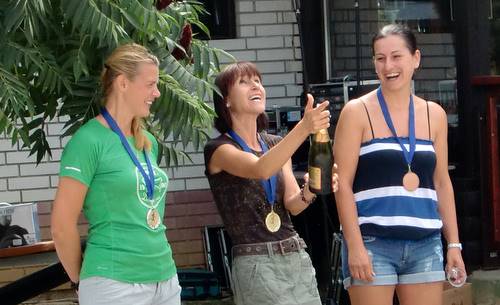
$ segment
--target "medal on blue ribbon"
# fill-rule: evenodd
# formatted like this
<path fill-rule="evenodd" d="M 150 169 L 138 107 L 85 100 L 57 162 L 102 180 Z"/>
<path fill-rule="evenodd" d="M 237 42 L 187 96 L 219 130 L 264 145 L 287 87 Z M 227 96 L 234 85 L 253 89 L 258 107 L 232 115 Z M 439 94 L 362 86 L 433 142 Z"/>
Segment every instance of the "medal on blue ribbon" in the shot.
<path fill-rule="evenodd" d="M 146 186 L 147 196 L 150 202 L 154 202 L 154 183 L 155 179 L 154 175 L 154 171 L 152 167 L 151 162 L 145 150 L 143 150 L 144 157 L 147 165 L 149 176 L 143 168 L 133 151 L 125 136 L 113 118 L 109 113 L 105 107 L 101 107 L 101 113 L 108 124 L 113 131 L 118 135 L 120 139 L 122 144 L 133 162 L 143 177 Z M 154 205 L 150 205 L 146 217 L 146 222 L 148 226 L 152 229 L 157 229 L 160 224 L 160 216 Z"/>
<path fill-rule="evenodd" d="M 403 177 L 402 183 L 404 188 L 408 191 L 414 192 L 419 186 L 419 179 L 418 175 L 411 170 L 411 166 L 416 147 L 415 124 L 414 106 L 413 97 L 410 93 L 409 104 L 409 120 L 408 125 L 409 151 L 408 151 L 400 138 L 398 137 L 391 118 L 388 109 L 387 104 L 384 97 L 380 86 L 377 90 L 377 95 L 380 106 L 384 116 L 385 121 L 390 130 L 393 135 L 397 140 L 401 148 L 408 167 L 408 171 Z"/>
<path fill-rule="evenodd" d="M 281 220 L 278 214 L 274 210 L 274 206 L 276 198 L 276 187 L 277 179 L 275 174 L 266 180 L 261 180 L 261 183 L 265 191 L 267 201 L 271 207 L 271 211 L 267 214 L 265 220 L 266 228 L 271 232 L 276 232 L 280 229 L 281 225 Z M 228 133 L 243 149 L 246 152 L 252 153 L 252 151 L 242 138 L 238 134 L 232 130 L 229 130 Z M 258 140 L 262 150 L 263 154 L 268 151 L 268 147 L 266 143 L 258 136 Z"/>

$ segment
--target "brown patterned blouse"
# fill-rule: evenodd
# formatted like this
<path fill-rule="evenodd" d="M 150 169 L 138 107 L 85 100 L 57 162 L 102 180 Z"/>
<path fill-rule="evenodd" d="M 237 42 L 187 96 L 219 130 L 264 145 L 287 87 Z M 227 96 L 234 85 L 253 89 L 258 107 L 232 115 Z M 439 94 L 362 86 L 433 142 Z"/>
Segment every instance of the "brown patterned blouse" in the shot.
<path fill-rule="evenodd" d="M 214 174 L 209 174 L 208 169 L 209 162 L 214 152 L 220 145 L 229 144 L 243 150 L 233 139 L 226 135 L 222 135 L 209 141 L 206 145 L 204 150 L 205 164 L 206 168 L 205 173 L 207 177 L 217 206 L 225 227 L 231 238 L 233 245 L 274 241 L 286 239 L 296 234 L 294 229 L 288 211 L 284 208 L 283 200 L 284 188 L 281 169 L 277 174 L 276 203 L 274 209 L 276 213 L 280 216 L 282 224 L 279 230 L 273 233 L 267 230 L 265 223 L 265 218 L 271 210 L 271 206 L 267 202 L 265 192 L 260 180 L 256 179 L 248 179 L 232 175 L 224 171 Z M 264 132 L 260 134 L 262 138 L 268 146 L 270 148 L 280 141 L 281 137 L 268 134 Z M 259 155 L 260 151 L 253 154 Z"/>

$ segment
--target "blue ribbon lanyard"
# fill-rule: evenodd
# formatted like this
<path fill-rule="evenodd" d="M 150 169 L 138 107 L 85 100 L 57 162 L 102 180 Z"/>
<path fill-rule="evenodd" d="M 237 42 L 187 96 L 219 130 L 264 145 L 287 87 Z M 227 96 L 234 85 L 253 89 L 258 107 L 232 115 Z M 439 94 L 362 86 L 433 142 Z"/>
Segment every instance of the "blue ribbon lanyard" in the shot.
<path fill-rule="evenodd" d="M 377 94 L 378 100 L 386 122 L 393 135 L 397 140 L 401 147 L 406 161 L 407 162 L 409 171 L 411 171 L 411 165 L 416 148 L 415 124 L 414 111 L 414 107 L 413 98 L 410 93 L 409 112 L 409 121 L 408 125 L 409 131 L 409 142 L 410 146 L 408 152 L 401 139 L 398 137 L 391 118 L 388 109 L 385 99 L 382 93 L 381 86 L 377 90 Z"/>
<path fill-rule="evenodd" d="M 275 203 L 276 197 L 275 190 L 276 192 L 276 175 L 272 175 L 269 179 L 265 180 L 261 180 L 261 183 L 264 189 L 266 194 L 266 198 L 269 204 L 273 207 Z M 229 130 L 228 133 L 243 149 L 246 152 L 253 153 L 249 147 L 241 137 L 232 130 Z M 258 137 L 259 143 L 264 154 L 268 151 L 268 147 L 264 141 Z"/>
<path fill-rule="evenodd" d="M 154 172 L 151 163 L 145 150 L 143 152 L 148 168 L 149 176 L 146 173 L 134 153 L 122 131 L 120 129 L 116 122 L 109 113 L 105 107 L 101 107 L 101 113 L 108 124 L 113 131 L 119 136 L 122 143 L 127 152 L 138 169 L 143 177 L 146 185 L 148 199 L 152 200 L 154 193 Z"/>

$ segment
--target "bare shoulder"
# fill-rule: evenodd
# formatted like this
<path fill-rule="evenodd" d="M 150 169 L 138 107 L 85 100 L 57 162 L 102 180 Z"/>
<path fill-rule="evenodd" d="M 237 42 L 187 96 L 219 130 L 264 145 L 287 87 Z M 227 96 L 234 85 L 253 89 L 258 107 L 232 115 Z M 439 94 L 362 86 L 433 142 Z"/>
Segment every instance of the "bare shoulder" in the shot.
<path fill-rule="evenodd" d="M 440 133 L 444 130 L 447 129 L 447 115 L 444 109 L 437 103 L 433 101 L 427 101 L 417 97 L 416 101 L 420 104 L 421 102 L 424 107 L 428 107 L 429 112 L 429 116 L 432 128 L 435 132 Z"/>
<path fill-rule="evenodd" d="M 360 98 L 359 98 L 348 101 L 345 105 L 342 110 L 342 113 L 344 117 L 346 116 L 350 117 L 351 116 L 359 116 L 359 115 L 363 110 L 364 106 L 363 105 L 364 101 Z"/>
<path fill-rule="evenodd" d="M 227 154 L 231 154 L 240 150 L 234 145 L 230 143 L 220 143 L 214 150 L 213 155 L 216 156 L 221 156 L 225 157 Z"/>
<path fill-rule="evenodd" d="M 372 91 L 358 98 L 350 100 L 344 107 L 343 112 L 346 112 L 346 115 L 353 116 L 357 118 L 361 116 L 366 115 L 365 112 L 366 112 L 365 108 L 370 112 L 374 111 L 374 109 L 378 107 L 378 101 L 376 95 L 376 91 Z"/>
<path fill-rule="evenodd" d="M 204 160 L 207 164 L 208 172 L 211 174 L 215 174 L 225 170 L 229 163 L 228 160 L 238 159 L 239 158 L 234 156 L 240 151 L 233 144 L 227 143 L 220 144 L 215 147 L 211 156 L 208 160 Z"/>
<path fill-rule="evenodd" d="M 429 111 L 429 113 L 431 117 L 431 119 L 437 120 L 441 120 L 446 119 L 446 113 L 442 107 L 437 103 L 433 101 L 425 101 L 419 98 L 421 100 L 428 103 Z"/>
<path fill-rule="evenodd" d="M 357 141 L 361 142 L 363 135 L 365 129 L 368 128 L 368 121 L 366 118 L 366 112 L 365 107 L 371 108 L 367 105 L 371 102 L 363 96 L 362 97 L 351 100 L 344 106 L 340 115 L 337 125 L 335 134 L 336 142 L 338 142 L 337 137 L 341 138 L 343 142 L 346 141 L 358 144 Z"/>

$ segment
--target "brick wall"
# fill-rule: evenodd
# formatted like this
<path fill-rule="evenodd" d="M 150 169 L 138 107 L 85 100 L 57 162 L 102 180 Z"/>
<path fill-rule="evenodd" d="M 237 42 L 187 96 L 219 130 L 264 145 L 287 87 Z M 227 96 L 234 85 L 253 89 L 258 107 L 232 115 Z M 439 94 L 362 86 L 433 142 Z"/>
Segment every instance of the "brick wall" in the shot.
<path fill-rule="evenodd" d="M 237 39 L 209 41 L 211 45 L 226 50 L 239 60 L 247 60 L 255 62 L 263 75 L 263 82 L 267 90 L 268 106 L 277 105 L 299 105 L 298 97 L 301 93 L 302 69 L 295 17 L 292 7 L 292 0 L 282 1 L 265 0 L 257 1 L 236 1 Z M 205 266 L 202 236 L 202 226 L 221 224 L 220 217 L 213 202 L 208 183 L 204 175 L 204 167 L 203 154 L 188 147 L 187 152 L 193 160 L 193 164 L 186 164 L 176 169 L 166 168 L 170 180 L 165 221 L 168 229 L 167 235 L 172 245 L 176 262 L 179 267 Z M 46 158 L 37 167 L 34 156 L 28 157 L 29 150 L 21 148 L 18 144 L 11 146 L 11 140 L 0 134 L 0 202 L 19 203 L 38 202 L 42 240 L 51 239 L 49 226 L 50 218 L 51 202 L 54 198 L 58 181 L 59 163 L 62 151 L 69 138 L 60 138 L 64 121 L 47 122 L 46 132 L 52 151 L 52 158 Z M 87 226 L 85 219 L 81 216 L 79 227 L 82 236 L 86 236 Z"/>
<path fill-rule="evenodd" d="M 301 94 L 302 72 L 302 66 L 300 54 L 300 42 L 298 36 L 298 30 L 291 0 L 280 1 L 265 0 L 261 1 L 236 1 L 237 22 L 237 39 L 214 40 L 210 42 L 211 46 L 221 48 L 229 52 L 239 60 L 245 60 L 255 62 L 263 76 L 263 81 L 267 94 L 267 106 L 272 108 L 272 105 L 284 106 L 299 105 L 300 101 L 296 98 Z"/>

